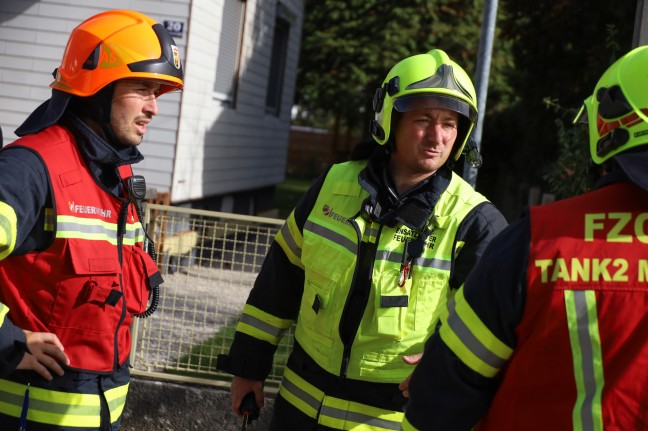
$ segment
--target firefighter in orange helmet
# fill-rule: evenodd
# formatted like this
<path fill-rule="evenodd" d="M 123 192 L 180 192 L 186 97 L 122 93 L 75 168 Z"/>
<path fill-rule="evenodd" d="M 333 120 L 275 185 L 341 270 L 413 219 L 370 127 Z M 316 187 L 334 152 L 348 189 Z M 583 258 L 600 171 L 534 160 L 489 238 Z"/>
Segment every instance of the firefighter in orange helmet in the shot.
<path fill-rule="evenodd" d="M 155 293 L 162 279 L 154 261 L 142 247 L 145 232 L 141 224 L 133 183 L 143 185 L 141 177 L 133 176 L 131 165 L 144 159 L 137 148 L 158 110 L 157 96 L 183 88 L 183 69 L 176 44 L 163 26 L 142 13 L 125 10 L 110 10 L 87 19 L 72 31 L 59 67 L 55 70 L 51 98 L 38 107 L 15 132 L 20 138 L 0 151 L 0 401 L 0 429 L 77 430 L 118 430 L 129 384 L 130 327 L 134 316 L 145 317 L 153 311 L 157 297 Z"/>

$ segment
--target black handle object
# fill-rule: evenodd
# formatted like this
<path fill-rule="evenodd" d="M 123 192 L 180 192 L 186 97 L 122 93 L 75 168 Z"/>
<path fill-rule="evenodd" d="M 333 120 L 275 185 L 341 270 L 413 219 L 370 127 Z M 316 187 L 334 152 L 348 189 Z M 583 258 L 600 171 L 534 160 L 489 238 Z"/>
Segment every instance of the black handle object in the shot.
<path fill-rule="evenodd" d="M 127 179 L 128 191 L 132 200 L 143 201 L 146 195 L 146 185 L 145 178 L 140 175 L 133 175 Z"/>
<path fill-rule="evenodd" d="M 239 412 L 243 415 L 244 427 L 248 424 L 255 420 L 259 418 L 260 409 L 256 402 L 255 396 L 254 392 L 249 392 L 244 398 L 239 407 Z"/>
<path fill-rule="evenodd" d="M 153 261 L 157 262 L 157 258 L 155 250 L 155 246 L 153 240 L 149 235 L 147 227 L 144 224 L 142 205 L 145 198 L 147 189 L 144 176 L 138 175 L 134 175 L 126 179 L 126 187 L 131 202 L 135 207 L 136 212 L 147 239 L 144 246 L 145 251 L 149 254 Z M 157 286 L 150 286 L 151 289 L 149 294 L 150 304 L 144 312 L 133 315 L 138 318 L 146 318 L 151 316 L 157 309 L 159 302 L 159 285 Z"/>

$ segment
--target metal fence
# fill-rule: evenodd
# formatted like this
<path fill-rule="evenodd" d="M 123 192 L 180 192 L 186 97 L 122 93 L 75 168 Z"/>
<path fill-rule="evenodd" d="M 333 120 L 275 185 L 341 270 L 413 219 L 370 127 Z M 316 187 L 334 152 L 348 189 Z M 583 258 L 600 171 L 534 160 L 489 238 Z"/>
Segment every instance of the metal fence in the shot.
<path fill-rule="evenodd" d="M 274 236 L 282 224 L 282 220 L 152 204 L 148 204 L 145 211 L 145 224 L 149 226 L 149 234 L 155 245 L 158 263 L 165 281 L 160 288 L 160 301 L 156 312 L 147 319 L 135 319 L 131 359 L 133 374 L 167 380 L 187 381 L 220 386 L 229 386 L 230 376 L 215 369 L 217 354 L 228 352 L 242 308 Z M 279 382 L 291 347 L 293 331 L 291 330 L 282 340 L 275 356 L 275 366 L 265 385 L 270 391 L 275 390 Z"/>

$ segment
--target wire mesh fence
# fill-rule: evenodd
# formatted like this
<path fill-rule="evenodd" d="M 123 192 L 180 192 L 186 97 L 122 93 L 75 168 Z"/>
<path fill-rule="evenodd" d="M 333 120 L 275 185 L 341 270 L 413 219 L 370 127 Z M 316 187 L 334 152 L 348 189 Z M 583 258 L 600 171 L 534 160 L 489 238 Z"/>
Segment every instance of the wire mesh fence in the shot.
<path fill-rule="evenodd" d="M 160 301 L 156 312 L 148 319 L 136 319 L 133 329 L 133 340 L 131 360 L 134 375 L 143 375 L 163 379 L 193 381 L 220 386 L 228 385 L 230 376 L 215 369 L 218 354 L 228 352 L 243 306 L 274 237 L 282 224 L 282 220 L 152 204 L 148 204 L 145 213 L 145 223 L 157 251 L 157 261 L 165 281 L 160 288 Z M 279 383 L 291 347 L 293 331 L 291 330 L 282 340 L 275 356 L 275 367 L 265 384 L 271 388 Z"/>

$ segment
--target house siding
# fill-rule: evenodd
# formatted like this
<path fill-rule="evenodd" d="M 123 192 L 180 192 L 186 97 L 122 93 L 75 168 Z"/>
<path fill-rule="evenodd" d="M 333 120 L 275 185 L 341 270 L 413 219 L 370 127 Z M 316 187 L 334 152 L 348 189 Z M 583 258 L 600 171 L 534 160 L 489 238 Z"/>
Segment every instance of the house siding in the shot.
<path fill-rule="evenodd" d="M 288 145 L 291 107 L 293 99 L 303 11 L 303 0 L 287 0 L 281 3 L 294 14 L 285 69 L 281 117 L 265 114 L 265 100 L 277 0 L 248 0 L 247 5 L 239 84 L 235 109 L 224 107 L 213 96 L 223 0 L 153 0 L 149 1 L 119 0 L 1 0 L 0 8 L 0 119 L 5 145 L 17 139 L 13 132 L 35 108 L 51 96 L 52 71 L 59 65 L 70 31 L 86 18 L 107 9 L 133 9 L 144 13 L 159 21 L 172 20 L 184 22 L 183 36 L 175 37 L 185 69 L 185 90 L 181 93 L 167 94 L 158 100 L 159 114 L 151 124 L 140 148 L 145 157 L 144 161 L 134 166 L 135 173 L 146 176 L 148 186 L 160 192 L 171 191 L 172 203 L 188 203 L 233 196 L 251 190 L 266 190 L 284 179 Z"/>
<path fill-rule="evenodd" d="M 223 106 L 213 95 L 223 1 L 195 0 L 192 4 L 192 25 L 188 58 L 188 83 L 183 95 L 182 114 L 171 197 L 175 201 L 189 201 L 214 196 L 221 196 L 275 185 L 284 180 L 289 135 L 290 113 L 293 99 L 303 11 L 303 1 L 287 1 L 283 3 L 296 17 L 291 29 L 285 69 L 281 116 L 266 115 L 265 103 L 277 1 L 267 0 L 247 0 L 243 42 L 241 53 L 238 88 L 235 107 Z"/>
<path fill-rule="evenodd" d="M 12 133 L 35 108 L 50 97 L 51 91 L 48 86 L 52 81 L 52 72 L 60 63 L 70 32 L 82 21 L 95 14 L 108 9 L 130 9 L 142 12 L 161 22 L 167 19 L 183 21 L 187 24 L 190 0 L 158 1 L 97 0 L 92 2 L 81 0 L 41 0 L 1 0 L 0 5 L 0 56 L 3 60 L 0 66 L 0 125 L 3 131 L 3 143 L 7 144 L 18 138 Z M 167 145 L 175 145 L 179 120 L 181 94 L 171 94 L 159 99 L 159 114 L 152 123 L 139 149 L 147 160 L 134 166 L 135 173 L 145 175 L 149 187 L 164 190 L 170 187 L 174 153 L 164 149 Z M 186 37 L 175 39 L 183 61 L 186 44 Z"/>

